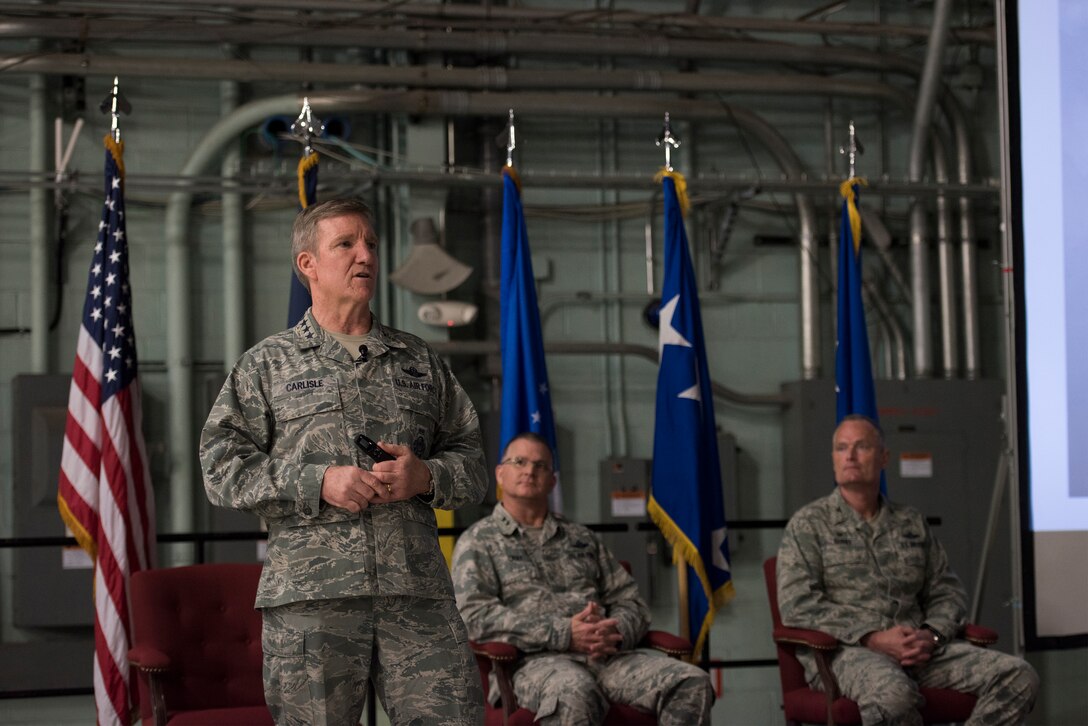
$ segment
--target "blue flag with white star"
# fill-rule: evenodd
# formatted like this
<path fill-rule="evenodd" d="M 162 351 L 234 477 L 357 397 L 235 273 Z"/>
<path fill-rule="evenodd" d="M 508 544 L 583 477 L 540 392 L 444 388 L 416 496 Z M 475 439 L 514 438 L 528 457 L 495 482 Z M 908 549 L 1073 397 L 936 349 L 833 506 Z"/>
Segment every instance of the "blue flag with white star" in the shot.
<path fill-rule="evenodd" d="M 840 192 L 843 197 L 839 251 L 837 305 L 836 379 L 836 424 L 849 414 L 862 414 L 879 423 L 862 293 L 861 238 L 861 218 L 857 206 L 861 179 L 851 178 L 840 185 Z M 887 494 L 885 474 L 881 472 L 881 492 Z"/>
<path fill-rule="evenodd" d="M 660 367 L 658 376 L 651 495 L 647 506 L 652 519 L 673 547 L 674 561 L 687 567 L 689 636 L 698 654 L 703 650 L 716 609 L 730 600 L 735 592 L 732 584 L 714 408 L 696 284 L 682 214 L 680 197 L 686 198 L 684 178 L 676 172 L 666 171 L 663 176 L 665 245 L 664 272 L 659 328 Z"/>
<path fill-rule="evenodd" d="M 528 430 L 540 435 L 548 442 L 552 450 L 556 476 L 559 471 L 556 433 L 544 354 L 540 319 L 530 252 L 520 194 L 520 183 L 513 168 L 507 166 L 503 171 L 504 193 L 501 253 L 500 326 L 502 369 L 502 396 L 500 438 L 500 454 L 514 437 Z M 553 511 L 561 512 L 560 488 L 557 484 L 552 492 L 550 506 Z"/>
<path fill-rule="evenodd" d="M 300 159 L 297 171 L 299 191 L 299 209 L 302 210 L 315 203 L 318 178 L 318 156 L 316 152 L 311 152 Z M 292 327 L 298 323 L 312 303 L 312 298 L 310 292 L 292 271 L 290 289 L 288 320 L 288 327 Z"/>

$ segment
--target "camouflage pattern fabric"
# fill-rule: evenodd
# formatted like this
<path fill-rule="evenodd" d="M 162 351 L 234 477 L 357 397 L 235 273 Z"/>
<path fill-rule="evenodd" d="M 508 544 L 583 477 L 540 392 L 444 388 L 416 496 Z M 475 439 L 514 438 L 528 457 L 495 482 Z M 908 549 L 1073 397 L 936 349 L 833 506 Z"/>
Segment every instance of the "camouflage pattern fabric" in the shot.
<path fill-rule="evenodd" d="M 277 724 L 295 726 L 330 726 L 358 724 L 366 702 L 368 678 L 373 680 L 376 693 L 392 724 L 408 726 L 458 725 L 475 726 L 483 721 L 483 699 L 478 670 L 467 642 L 467 633 L 453 601 L 399 596 L 382 596 L 343 600 L 305 601 L 264 610 L 264 637 L 266 701 Z M 448 643 L 450 647 L 436 648 L 435 643 Z"/>
<path fill-rule="evenodd" d="M 473 640 L 507 642 L 528 653 L 514 673 L 514 689 L 520 703 L 535 712 L 541 723 L 574 724 L 599 723 L 610 700 L 657 712 L 660 723 L 708 724 L 713 697 L 708 675 L 697 667 L 653 653 L 633 650 L 650 626 L 649 609 L 639 596 L 636 583 L 593 532 L 552 513 L 545 518 L 541 544 L 537 545 L 499 503 L 491 515 L 475 523 L 459 539 L 454 551 L 454 585 L 458 605 Z M 591 601 L 600 604 L 607 618 L 615 618 L 623 639 L 621 654 L 594 663 L 584 654 L 570 652 L 571 619 Z M 494 703 L 500 694 L 493 680 L 489 691 Z"/>
<path fill-rule="evenodd" d="M 434 508 L 453 509 L 481 501 L 488 486 L 478 420 L 471 402 L 442 360 L 417 337 L 375 323 L 366 362 L 357 361 L 307 314 L 295 328 L 270 337 L 244 354 L 235 366 L 213 406 L 201 436 L 200 457 L 208 499 L 215 505 L 252 512 L 263 519 L 269 530 L 268 550 L 255 604 L 262 608 L 300 601 L 372 595 L 411 595 L 419 597 L 453 597 L 450 576 L 437 542 Z M 325 469 L 334 464 L 369 468 L 372 462 L 352 441 L 356 434 L 409 446 L 431 471 L 435 494 L 430 504 L 416 498 L 370 507 L 357 514 L 328 504 L 319 499 Z"/>
<path fill-rule="evenodd" d="M 920 724 L 918 685 L 961 689 L 980 696 L 971 724 L 1021 724 L 1033 702 L 1039 681 L 1032 668 L 1021 659 L 961 642 L 950 642 L 923 665 L 904 670 L 894 659 L 859 645 L 862 636 L 900 624 L 918 628 L 925 622 L 951 640 L 964 625 L 967 598 L 963 586 L 949 567 L 945 551 L 933 535 L 920 511 L 882 499 L 879 515 L 868 522 L 852 509 L 837 490 L 801 509 L 789 521 L 777 557 L 778 604 L 784 626 L 820 629 L 846 644 L 832 658 L 832 670 L 844 694 L 858 702 L 865 724 Z M 814 655 L 803 648 L 797 652 L 812 686 L 820 688 Z"/>
<path fill-rule="evenodd" d="M 477 671 L 463 639 L 450 637 L 450 628 L 464 628 L 455 611 L 451 578 L 438 544 L 434 508 L 452 509 L 481 501 L 488 487 L 478 417 L 470 401 L 444 362 L 419 338 L 375 323 L 368 341 L 368 359 L 357 360 L 318 325 L 310 312 L 293 329 L 269 337 L 241 356 L 221 390 L 201 434 L 200 457 L 207 495 L 212 504 L 250 512 L 262 518 L 268 529 L 268 547 L 255 604 L 264 611 L 267 680 L 270 705 L 281 688 L 281 668 L 271 664 L 300 626 L 277 618 L 282 606 L 325 608 L 326 602 L 347 598 L 372 613 L 377 606 L 366 597 L 390 604 L 417 603 L 410 609 L 397 611 L 404 620 L 356 637 L 351 646 L 338 635 L 317 650 L 335 660 L 322 673 L 339 668 L 344 658 L 333 654 L 346 648 L 369 663 L 370 653 L 402 650 L 418 659 L 374 668 L 375 682 L 393 699 L 420 682 L 413 668 L 444 669 L 468 700 L 463 723 L 478 722 L 481 716 L 470 707 L 482 704 Z M 410 447 L 429 469 L 434 487 L 433 500 L 413 499 L 375 505 L 355 514 L 320 499 L 324 471 L 331 465 L 372 466 L 352 440 L 357 433 Z M 363 704 L 355 686 L 341 685 L 334 674 L 329 699 L 329 723 L 342 723 L 343 698 L 352 699 L 352 710 Z M 434 720 L 417 715 L 427 710 L 420 703 L 403 707 L 404 718 L 393 723 L 462 723 L 455 718 Z M 439 632 L 426 625 L 434 608 L 448 613 Z M 406 702 L 434 697 L 435 708 L 444 702 L 439 692 L 429 687 Z M 281 723 L 295 723 L 292 708 L 283 706 Z M 297 723 L 324 723 L 307 717 Z M 448 667 L 465 661 L 473 667 Z"/>

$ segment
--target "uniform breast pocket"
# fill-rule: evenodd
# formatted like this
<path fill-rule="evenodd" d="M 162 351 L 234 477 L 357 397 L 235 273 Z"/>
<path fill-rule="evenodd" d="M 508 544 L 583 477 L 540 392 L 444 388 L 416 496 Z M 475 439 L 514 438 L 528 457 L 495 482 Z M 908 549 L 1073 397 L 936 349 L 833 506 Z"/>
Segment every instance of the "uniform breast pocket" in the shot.
<path fill-rule="evenodd" d="M 857 578 L 863 576 L 867 569 L 867 550 L 862 544 L 834 544 L 826 547 L 823 555 L 825 580 L 828 586 L 847 586 Z"/>
<path fill-rule="evenodd" d="M 342 423 L 342 404 L 336 379 L 322 378 L 286 382 L 280 386 L 280 390 L 270 402 L 280 446 L 295 451 L 306 451 L 315 447 L 305 446 L 299 447 L 303 439 L 325 442 L 315 448 L 332 453 L 338 450 L 339 434 Z"/>
<path fill-rule="evenodd" d="M 927 556 L 924 542 L 914 539 L 905 539 L 899 543 L 898 548 L 900 558 L 903 563 L 909 567 L 916 568 L 924 568 L 926 563 Z"/>
<path fill-rule="evenodd" d="M 421 459 L 430 459 L 441 419 L 441 409 L 434 386 L 429 384 L 420 388 L 396 388 L 396 399 L 402 426 L 407 440 L 403 442 L 410 447 L 415 455 Z"/>
<path fill-rule="evenodd" d="M 595 550 L 587 548 L 580 548 L 576 546 L 562 553 L 556 552 L 551 554 L 555 559 L 551 562 L 553 570 L 560 573 L 565 588 L 571 591 L 581 591 L 595 589 L 600 574 Z"/>

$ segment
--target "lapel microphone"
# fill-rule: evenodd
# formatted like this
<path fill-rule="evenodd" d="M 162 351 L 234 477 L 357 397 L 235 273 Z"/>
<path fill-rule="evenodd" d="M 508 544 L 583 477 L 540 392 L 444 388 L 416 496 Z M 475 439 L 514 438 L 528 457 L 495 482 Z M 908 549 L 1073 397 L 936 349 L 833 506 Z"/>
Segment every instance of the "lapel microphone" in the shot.
<path fill-rule="evenodd" d="M 360 344 L 358 348 L 359 355 L 358 362 L 364 363 L 368 361 L 368 350 L 366 344 Z"/>

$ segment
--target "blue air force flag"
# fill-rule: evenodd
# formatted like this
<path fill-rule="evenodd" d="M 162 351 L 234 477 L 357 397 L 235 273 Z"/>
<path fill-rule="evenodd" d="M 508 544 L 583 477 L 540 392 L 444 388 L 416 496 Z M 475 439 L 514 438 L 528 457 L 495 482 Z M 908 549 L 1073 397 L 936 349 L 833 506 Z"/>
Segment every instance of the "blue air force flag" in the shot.
<path fill-rule="evenodd" d="M 500 326 L 502 369 L 502 394 L 500 440 L 500 454 L 514 437 L 528 430 L 542 436 L 552 449 L 555 471 L 558 480 L 559 463 L 555 426 L 544 354 L 540 319 L 530 252 L 520 194 L 520 183 L 513 168 L 507 166 L 503 171 L 504 193 L 501 253 Z M 558 481 L 550 497 L 550 507 L 555 513 L 563 510 Z"/>
<path fill-rule="evenodd" d="M 706 642 L 717 607 L 729 601 L 733 595 L 714 409 L 696 285 L 679 198 L 686 200 L 685 180 L 677 172 L 663 172 L 665 244 L 664 277 L 659 327 L 660 364 L 657 389 L 652 486 L 648 507 L 651 517 L 673 547 L 674 562 L 684 562 L 688 568 L 688 605 L 690 638 L 698 654 Z"/>

